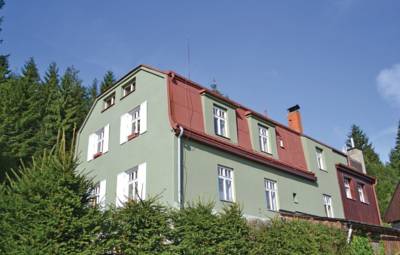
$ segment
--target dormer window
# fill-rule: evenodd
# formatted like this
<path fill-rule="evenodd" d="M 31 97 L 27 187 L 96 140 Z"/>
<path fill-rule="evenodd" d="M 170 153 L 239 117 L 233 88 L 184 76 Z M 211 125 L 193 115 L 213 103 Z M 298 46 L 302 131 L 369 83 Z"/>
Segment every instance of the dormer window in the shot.
<path fill-rule="evenodd" d="M 226 122 L 227 114 L 226 110 L 220 107 L 214 105 L 213 109 L 214 123 L 214 130 L 216 135 L 225 137 L 229 136 L 227 135 Z"/>
<path fill-rule="evenodd" d="M 135 91 L 136 87 L 136 79 L 134 78 L 133 80 L 126 85 L 122 87 L 122 97 L 124 97 L 128 95 L 134 91 Z"/>
<path fill-rule="evenodd" d="M 350 185 L 351 181 L 350 179 L 345 177 L 344 179 L 344 183 L 345 193 L 347 198 L 352 199 L 351 187 Z"/>
<path fill-rule="evenodd" d="M 104 104 L 103 111 L 109 108 L 115 104 L 115 93 L 112 94 L 105 99 L 104 100 Z"/>
<path fill-rule="evenodd" d="M 321 170 L 326 170 L 325 165 L 324 159 L 323 156 L 323 150 L 320 148 L 316 147 L 316 156 L 318 167 Z"/>
<path fill-rule="evenodd" d="M 359 200 L 364 203 L 367 203 L 366 197 L 364 191 L 364 184 L 360 183 L 357 183 L 357 189 L 359 196 Z"/>
<path fill-rule="evenodd" d="M 268 128 L 258 125 L 259 133 L 260 149 L 262 152 L 269 153 L 270 153 L 270 142 Z"/>

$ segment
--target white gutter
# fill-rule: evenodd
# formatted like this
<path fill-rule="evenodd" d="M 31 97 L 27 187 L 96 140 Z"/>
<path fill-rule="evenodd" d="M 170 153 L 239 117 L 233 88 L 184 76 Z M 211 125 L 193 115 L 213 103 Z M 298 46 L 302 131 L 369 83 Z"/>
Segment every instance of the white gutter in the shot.
<path fill-rule="evenodd" d="M 184 132 L 184 131 L 183 127 L 179 126 L 180 132 L 178 136 L 178 145 L 177 162 L 178 168 L 177 166 L 178 192 L 178 204 L 180 209 L 181 209 L 185 206 L 183 204 L 182 185 L 183 170 L 182 167 L 182 145 L 181 138 Z"/>
<path fill-rule="evenodd" d="M 347 239 L 347 243 L 349 244 L 351 240 L 352 233 L 353 229 L 352 230 L 352 225 L 350 224 L 348 231 Z"/>

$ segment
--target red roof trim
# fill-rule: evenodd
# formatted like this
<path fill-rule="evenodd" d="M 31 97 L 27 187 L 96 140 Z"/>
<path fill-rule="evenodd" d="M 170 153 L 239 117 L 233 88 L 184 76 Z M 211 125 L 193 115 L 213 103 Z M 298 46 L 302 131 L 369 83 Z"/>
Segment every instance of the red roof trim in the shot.
<path fill-rule="evenodd" d="M 341 163 L 337 164 L 336 163 L 336 167 L 340 170 L 349 174 L 350 174 L 354 175 L 363 180 L 371 184 L 375 184 L 376 183 L 376 179 L 375 178 L 360 172 L 354 168 L 350 166 L 345 165 Z"/>
<path fill-rule="evenodd" d="M 307 179 L 311 181 L 316 181 L 317 179 L 314 173 L 303 170 L 298 169 L 279 161 L 269 157 L 260 155 L 256 153 L 247 150 L 236 145 L 231 144 L 221 139 L 202 133 L 192 130 L 184 126 L 182 126 L 185 130 L 183 135 L 188 138 L 190 138 L 199 142 L 224 150 L 242 157 L 265 165 L 270 166 L 288 173 L 294 175 Z M 177 134 L 180 130 L 176 128 L 175 131 Z"/>

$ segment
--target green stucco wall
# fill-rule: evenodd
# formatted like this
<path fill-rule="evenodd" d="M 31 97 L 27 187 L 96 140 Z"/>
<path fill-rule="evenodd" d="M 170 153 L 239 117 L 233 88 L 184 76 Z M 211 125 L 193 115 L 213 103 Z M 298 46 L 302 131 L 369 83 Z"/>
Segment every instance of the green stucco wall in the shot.
<path fill-rule="evenodd" d="M 251 138 L 252 148 L 256 151 L 265 155 L 267 155 L 271 156 L 276 159 L 279 159 L 276 146 L 276 133 L 274 125 L 271 124 L 264 121 L 262 121 L 252 116 L 251 115 L 248 119 L 249 129 Z M 259 134 L 259 125 L 263 126 L 268 128 L 268 132 L 270 140 L 269 143 L 270 143 L 271 153 L 262 152 L 260 147 Z"/>
<path fill-rule="evenodd" d="M 160 201 L 174 206 L 176 188 L 175 158 L 176 138 L 172 133 L 168 117 L 167 86 L 166 77 L 153 71 L 142 68 L 119 83 L 117 87 L 99 99 L 92 110 L 78 137 L 77 154 L 80 164 L 77 170 L 87 174 L 96 181 L 106 179 L 106 203 L 115 204 L 117 176 L 120 172 L 127 170 L 143 162 L 147 162 L 146 177 L 146 194 L 160 197 Z M 121 145 L 120 140 L 120 119 L 121 115 L 131 110 L 145 101 L 147 99 L 147 131 L 136 138 Z M 88 162 L 86 158 L 89 135 L 107 124 L 110 124 L 109 151 L 100 157 Z M 134 77 L 136 77 L 136 90 L 121 100 L 121 87 Z M 116 90 L 116 104 L 102 113 L 103 99 Z"/>
<path fill-rule="evenodd" d="M 184 154 L 183 158 L 185 167 L 184 180 L 185 201 L 216 201 L 216 209 L 218 210 L 222 208 L 226 202 L 219 202 L 217 179 L 218 181 L 217 166 L 222 165 L 233 168 L 234 174 L 234 185 L 236 200 L 242 207 L 244 214 L 249 217 L 258 217 L 265 218 L 274 217 L 275 213 L 267 210 L 265 200 L 264 179 L 276 180 L 278 187 L 278 198 L 279 208 L 290 211 L 295 211 L 322 216 L 326 216 L 323 205 L 323 195 L 332 189 L 324 188 L 318 183 L 312 182 L 254 162 L 241 158 L 229 153 L 192 141 L 185 139 Z M 332 194 L 334 201 L 334 211 L 335 217 L 343 217 L 343 209 L 339 204 L 338 197 Z M 297 193 L 297 204 L 293 200 L 293 193 Z"/>
<path fill-rule="evenodd" d="M 346 157 L 321 144 L 318 143 L 306 137 L 302 137 L 302 142 L 308 169 L 314 173 L 318 179 L 318 184 L 322 193 L 327 194 L 332 196 L 333 204 L 336 210 L 335 212 L 335 217 L 340 218 L 344 218 L 343 206 L 341 197 L 340 190 L 337 178 L 337 171 L 335 165 L 339 163 L 347 164 L 347 160 Z M 319 170 L 316 155 L 316 147 L 322 148 L 323 152 L 323 156 L 326 168 L 326 170 Z M 336 214 L 337 210 L 338 214 Z"/>
<path fill-rule="evenodd" d="M 238 143 L 237 132 L 236 116 L 236 112 L 234 108 L 233 108 L 228 104 L 222 102 L 214 98 L 207 94 L 202 94 L 202 101 L 204 117 L 204 122 L 205 132 L 210 135 L 221 137 L 215 134 L 214 127 L 213 107 L 214 105 L 218 106 L 227 110 L 227 125 L 228 137 L 224 137 L 229 141 L 236 144 Z"/>

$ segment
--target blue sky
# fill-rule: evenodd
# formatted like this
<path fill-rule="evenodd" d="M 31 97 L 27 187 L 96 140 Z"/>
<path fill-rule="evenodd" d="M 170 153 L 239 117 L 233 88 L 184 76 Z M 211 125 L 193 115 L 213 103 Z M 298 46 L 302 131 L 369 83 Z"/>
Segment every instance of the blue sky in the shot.
<path fill-rule="evenodd" d="M 190 73 L 190 79 L 207 86 L 215 79 L 220 89 L 231 98 L 259 112 L 267 111 L 269 116 L 286 124 L 286 109 L 295 104 L 301 104 L 305 133 L 341 149 L 351 124 L 356 123 L 366 131 L 382 159 L 386 160 L 390 149 L 394 144 L 396 128 L 400 115 L 400 1 L 339 0 L 271 1 L 225 1 L 221 0 L 205 1 L 134 1 L 122 0 L 112 1 L 90 0 L 80 1 L 8 0 L 1 13 L 4 17 L 3 30 L 0 36 L 4 41 L 0 48 L 2 53 L 9 53 L 12 71 L 18 72 L 29 57 L 34 57 L 43 74 L 50 62 L 55 61 L 63 71 L 70 64 L 80 70 L 80 76 L 88 86 L 94 78 L 101 79 L 106 70 L 112 70 L 118 78 L 139 64 L 147 64 L 165 70 L 173 70 L 186 76 Z M 190 46 L 190 69 L 188 64 L 187 51 L 188 41 Z"/>

